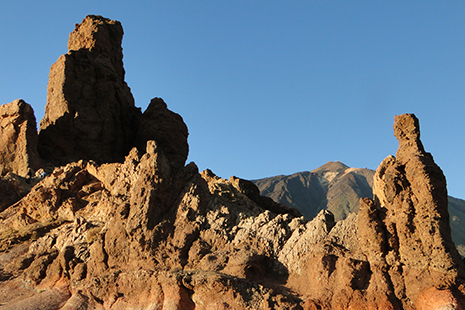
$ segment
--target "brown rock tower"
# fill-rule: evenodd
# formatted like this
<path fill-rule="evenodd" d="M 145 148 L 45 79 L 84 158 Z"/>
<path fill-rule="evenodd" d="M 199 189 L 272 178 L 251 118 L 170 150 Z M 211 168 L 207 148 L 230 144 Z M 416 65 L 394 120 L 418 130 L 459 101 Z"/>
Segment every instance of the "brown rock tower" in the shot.
<path fill-rule="evenodd" d="M 135 107 L 133 97 L 124 79 L 123 57 L 121 45 L 123 30 L 120 22 L 97 16 L 90 15 L 83 20 L 70 35 L 68 43 L 69 52 L 59 57 L 56 63 L 51 67 L 48 86 L 47 104 L 44 118 L 40 121 L 39 144 L 38 151 L 42 158 L 60 165 L 81 159 L 91 159 L 100 163 L 107 162 L 122 161 L 132 146 L 136 134 L 141 113 L 139 109 Z"/>
<path fill-rule="evenodd" d="M 368 199 L 362 200 L 359 215 L 359 234 L 362 247 L 371 265 L 377 266 L 375 274 L 382 272 L 378 277 L 385 280 L 385 285 L 379 287 L 383 293 L 391 286 L 396 298 L 402 302 L 404 309 L 410 309 L 411 304 L 418 303 L 417 309 L 424 309 L 418 306 L 423 303 L 424 295 L 427 291 L 441 292 L 436 299 L 442 299 L 441 295 L 453 296 L 452 292 L 459 286 L 458 279 L 463 277 L 463 264 L 451 238 L 449 220 L 446 181 L 441 169 L 436 165 L 431 154 L 425 151 L 421 142 L 418 119 L 412 114 L 404 114 L 395 117 L 394 134 L 399 141 L 399 147 L 395 156 L 388 156 L 379 166 L 374 177 L 373 195 L 374 203 Z"/>

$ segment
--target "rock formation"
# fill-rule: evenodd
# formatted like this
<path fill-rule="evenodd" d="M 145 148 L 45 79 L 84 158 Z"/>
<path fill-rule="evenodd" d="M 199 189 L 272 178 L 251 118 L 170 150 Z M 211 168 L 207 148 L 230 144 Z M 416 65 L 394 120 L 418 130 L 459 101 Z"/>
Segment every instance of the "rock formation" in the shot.
<path fill-rule="evenodd" d="M 360 199 L 367 197 L 372 198 L 373 177 L 376 171 L 369 169 L 351 168 L 339 162 L 329 162 L 324 165 L 309 172 L 301 172 L 290 175 L 283 175 L 254 180 L 261 193 L 267 197 L 273 198 L 277 202 L 282 203 L 297 209 L 309 220 L 313 219 L 320 210 L 327 210 L 332 212 L 336 221 L 342 220 L 353 213 L 359 213 Z M 461 256 L 465 258 L 465 204 L 465 200 L 448 196 L 448 206 L 452 239 Z"/>
<path fill-rule="evenodd" d="M 97 163 L 122 162 L 132 147 L 137 146 L 143 153 L 147 141 L 154 139 L 167 156 L 175 169 L 183 168 L 188 155 L 188 146 L 187 142 L 188 130 L 181 116 L 169 110 L 163 100 L 158 98 L 153 99 L 146 111 L 142 115 L 139 108 L 135 107 L 134 100 L 129 88 L 124 80 L 123 55 L 121 46 L 123 31 L 120 22 L 92 15 L 85 18 L 70 35 L 68 43 L 69 52 L 61 56 L 51 68 L 49 79 L 47 101 L 45 115 L 40 124 L 38 151 L 44 160 L 55 165 L 61 165 L 82 159 L 92 160 Z"/>
<path fill-rule="evenodd" d="M 61 56 L 51 68 L 49 78 L 47 100 L 44 118 L 40 121 L 39 144 L 39 152 L 42 157 L 54 163 L 60 165 L 81 159 L 91 159 L 99 163 L 123 160 L 133 145 L 141 112 L 134 104 L 134 100 L 129 88 L 124 80 L 123 56 L 121 45 L 123 30 L 120 23 L 98 16 L 88 16 L 75 29 L 69 36 L 68 47 L 69 52 Z"/>
<path fill-rule="evenodd" d="M 385 270 L 381 277 L 388 279 L 393 293 L 403 304 L 405 308 L 411 303 L 421 299 L 424 292 L 430 290 L 441 290 L 440 295 L 452 296 L 459 287 L 463 294 L 465 287 L 456 279 L 463 279 L 465 275 L 461 259 L 451 239 L 449 220 L 446 181 L 441 169 L 435 164 L 431 154 L 426 153 L 420 140 L 419 121 L 412 113 L 395 116 L 394 133 L 399 141 L 399 147 L 395 156 L 388 156 L 378 168 L 374 177 L 373 195 L 375 201 L 364 200 L 359 211 L 359 230 L 362 244 L 367 245 L 364 250 L 371 264 L 377 264 Z"/>
<path fill-rule="evenodd" d="M 227 181 L 219 178 L 208 171 L 199 174 L 193 162 L 178 172 L 173 171 L 169 162 L 153 141 L 148 141 L 145 155 L 141 155 L 134 147 L 123 164 L 116 163 L 99 166 L 92 162 L 79 161 L 57 169 L 34 187 L 30 193 L 16 204 L 1 213 L 3 254 L 1 254 L 3 285 L 2 302 L 14 307 L 26 302 L 35 303 L 44 302 L 30 292 L 33 287 L 39 287 L 49 294 L 54 294 L 65 287 L 69 295 L 61 295 L 66 307 L 73 303 L 76 310 L 80 307 L 122 309 L 137 306 L 142 309 L 161 307 L 165 309 L 188 309 L 205 304 L 212 308 L 254 309 L 268 303 L 283 308 L 299 308 L 299 299 L 278 289 L 263 280 L 278 284 L 286 279 L 285 269 L 273 257 L 273 253 L 280 248 L 291 231 L 301 225 L 302 218 L 294 218 L 283 212 L 277 215 L 261 208 Z M 18 293 L 28 298 L 15 301 Z"/>
<path fill-rule="evenodd" d="M 142 115 L 136 139 L 136 145 L 140 152 L 144 152 L 147 141 L 152 140 L 156 141 L 158 146 L 162 149 L 174 169 L 178 169 L 183 168 L 187 159 L 189 147 L 187 142 L 188 130 L 181 116 L 167 109 L 166 103 L 160 98 L 154 98 Z"/>
<path fill-rule="evenodd" d="M 352 214 L 344 221 L 335 222 L 332 212 L 322 210 L 313 221 L 308 221 L 297 211 L 259 195 L 259 190 L 252 182 L 233 177 L 226 181 L 208 170 L 199 173 L 195 163 L 184 164 L 187 154 L 187 129 L 178 115 L 168 111 L 162 99 L 154 99 L 142 119 L 136 145 L 129 151 L 123 162 L 100 163 L 94 160 L 80 159 L 59 167 L 36 183 L 27 195 L 0 212 L 0 305 L 2 309 L 263 309 L 458 309 L 464 308 L 464 268 L 450 240 L 444 176 L 421 146 L 417 126 L 412 115 L 397 116 L 395 126 L 400 145 L 397 158 L 387 157 L 376 173 L 374 200 L 367 198 L 362 201 L 359 215 Z M 81 37 L 84 51 L 101 46 L 92 39 L 101 35 L 95 34 Z M 104 24 L 120 25 L 99 17 L 89 17 L 77 29 L 101 20 Z M 78 117 L 85 119 L 95 111 L 78 107 Z M 103 26 L 103 41 L 111 31 Z M 152 128 L 149 119 L 157 122 Z"/>
<path fill-rule="evenodd" d="M 31 106 L 22 100 L 18 99 L 10 103 L 0 106 L 0 177 L 10 172 L 18 175 L 24 177 L 34 173 L 41 167 L 41 162 L 37 152 L 37 131 L 36 122 L 33 110 Z"/>
<path fill-rule="evenodd" d="M 24 196 L 30 191 L 33 182 L 31 179 L 42 165 L 37 150 L 37 132 L 35 116 L 32 107 L 21 99 L 0 106 L 0 212 L 9 206 L 16 202 Z"/>

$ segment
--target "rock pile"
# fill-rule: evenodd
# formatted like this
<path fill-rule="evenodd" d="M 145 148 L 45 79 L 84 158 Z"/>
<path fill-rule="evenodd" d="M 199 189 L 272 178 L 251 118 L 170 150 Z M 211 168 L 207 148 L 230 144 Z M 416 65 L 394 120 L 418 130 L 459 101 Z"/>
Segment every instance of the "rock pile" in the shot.
<path fill-rule="evenodd" d="M 380 166 L 376 174 L 374 199 L 361 200 L 360 214 L 352 214 L 344 221 L 335 222 L 332 212 L 322 210 L 313 221 L 308 221 L 295 210 L 260 196 L 257 187 L 251 182 L 234 177 L 226 181 L 208 170 L 200 172 L 194 163 L 185 165 L 187 154 L 187 128 L 179 115 L 170 111 L 161 99 L 154 99 L 144 114 L 139 116 L 134 112 L 134 122 L 124 118 L 121 111 L 137 111 L 129 97 L 114 95 L 126 92 L 118 47 L 122 33 L 120 23 L 89 15 L 70 37 L 70 52 L 61 58 L 65 68 L 51 70 L 59 76 L 64 75 L 78 63 L 73 72 L 76 84 L 67 84 L 67 78 L 60 81 L 51 73 L 48 108 L 39 137 L 42 160 L 52 164 L 67 163 L 52 170 L 44 179 L 38 177 L 28 193 L 17 202 L 7 203 L 0 215 L 0 306 L 4 309 L 319 309 L 462 309 L 464 305 L 464 267 L 450 239 L 444 176 L 420 143 L 418 122 L 412 114 L 396 117 L 395 130 L 400 146 L 396 157 L 388 157 Z M 86 140 L 59 141 L 53 134 L 62 124 L 69 135 L 87 134 L 89 144 L 78 153 L 74 153 Z M 122 137 L 106 146 L 104 128 L 107 120 Z M 95 69 L 97 73 L 90 88 L 84 75 Z M 115 114 L 99 114 L 115 104 Z M 134 143 L 123 142 L 135 132 Z M 123 161 L 118 158 L 131 145 Z M 49 134 L 49 144 L 40 143 Z M 92 136 L 94 130 L 101 130 L 98 135 Z"/>

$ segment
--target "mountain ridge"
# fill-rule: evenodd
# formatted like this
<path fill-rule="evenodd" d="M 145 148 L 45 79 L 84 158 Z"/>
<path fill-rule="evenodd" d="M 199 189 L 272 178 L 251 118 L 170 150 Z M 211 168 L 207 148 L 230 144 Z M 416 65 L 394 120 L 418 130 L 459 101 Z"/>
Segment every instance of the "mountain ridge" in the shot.
<path fill-rule="evenodd" d="M 351 168 L 339 161 L 329 161 L 324 165 L 311 171 L 300 172 L 289 175 L 283 175 L 254 180 L 262 195 L 269 197 L 280 203 L 296 208 L 305 216 L 309 219 L 315 217 L 318 212 L 324 209 L 331 211 L 334 215 L 336 221 L 346 218 L 352 212 L 358 211 L 360 198 L 365 197 L 372 198 L 371 189 L 373 182 L 374 171 L 364 168 Z"/>

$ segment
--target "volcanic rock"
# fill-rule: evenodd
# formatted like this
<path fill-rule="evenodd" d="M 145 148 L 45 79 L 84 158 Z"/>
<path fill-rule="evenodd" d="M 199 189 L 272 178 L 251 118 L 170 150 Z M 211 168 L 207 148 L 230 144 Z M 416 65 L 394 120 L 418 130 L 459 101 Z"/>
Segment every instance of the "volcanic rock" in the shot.
<path fill-rule="evenodd" d="M 45 110 L 45 115 L 40 124 L 38 152 L 42 158 L 57 165 L 61 165 L 82 159 L 94 160 L 98 163 L 122 161 L 133 145 L 138 127 L 138 122 L 141 113 L 139 109 L 135 107 L 133 97 L 124 79 L 123 57 L 121 45 L 123 33 L 122 27 L 119 22 L 92 15 L 86 17 L 69 36 L 68 47 L 68 53 L 60 56 L 56 63 L 51 67 L 48 86 L 47 103 Z"/>
<path fill-rule="evenodd" d="M 388 280 L 392 288 L 388 290 L 393 292 L 397 299 L 401 301 L 404 308 L 408 309 L 414 303 L 427 291 L 433 289 L 445 291 L 452 296 L 459 287 L 463 291 L 464 268 L 463 263 L 451 239 L 449 220 L 446 181 L 441 169 L 436 165 L 431 154 L 425 152 L 421 140 L 418 120 L 412 113 L 395 116 L 394 133 L 399 141 L 399 147 L 396 156 L 388 156 L 378 168 L 374 177 L 373 195 L 375 200 L 363 199 L 359 213 L 359 236 L 363 250 L 371 265 L 378 266 L 377 270 L 386 270 L 377 276 Z M 379 294 L 386 294 L 386 285 L 379 290 Z"/>
<path fill-rule="evenodd" d="M 163 152 L 174 169 L 178 170 L 184 167 L 188 154 L 189 149 L 187 140 L 188 134 L 188 129 L 180 115 L 169 110 L 165 102 L 160 98 L 154 98 L 142 115 L 136 140 L 136 145 L 140 152 L 144 152 L 147 141 L 152 140 L 156 141 L 157 145 Z"/>
<path fill-rule="evenodd" d="M 18 99 L 10 103 L 0 106 L 0 211 L 2 211 L 25 196 L 29 191 L 35 181 L 32 180 L 36 172 L 42 165 L 37 150 L 37 133 L 36 122 L 33 110 L 31 106 L 22 100 Z"/>
<path fill-rule="evenodd" d="M 376 171 L 370 169 L 350 168 L 339 162 L 330 162 L 310 172 L 302 172 L 289 175 L 282 175 L 252 181 L 259 187 L 261 194 L 283 204 L 296 208 L 309 220 L 313 219 L 320 210 L 327 210 L 333 213 L 336 222 L 358 213 L 361 198 L 372 197 L 373 178 Z M 465 214 L 465 200 L 448 196 L 448 206 L 452 239 L 461 256 L 465 257 Z"/>
<path fill-rule="evenodd" d="M 21 99 L 0 106 L 0 176 L 3 176 L 10 172 L 20 176 L 25 177 L 33 175 L 37 169 L 41 168 L 41 162 L 37 152 L 37 132 L 36 121 L 32 107 Z"/>
<path fill-rule="evenodd" d="M 29 296 L 29 287 L 39 287 L 49 294 L 55 293 L 57 283 L 65 283 L 73 294 L 68 302 L 80 303 L 75 309 L 80 307 L 121 309 L 137 305 L 141 308 L 156 307 L 183 309 L 204 305 L 215 308 L 255 309 L 270 304 L 280 308 L 298 309 L 299 299 L 266 283 L 284 280 L 286 276 L 284 266 L 273 258 L 293 230 L 300 226 L 303 219 L 295 219 L 287 214 L 277 215 L 262 209 L 246 196 L 242 194 L 228 181 L 217 177 L 210 172 L 198 174 L 196 166 L 191 163 L 179 171 L 172 170 L 166 157 L 153 141 L 148 141 L 145 155 L 140 156 L 136 148 L 132 150 L 123 164 L 118 163 L 98 165 L 92 162 L 79 161 L 57 169 L 34 187 L 30 193 L 18 203 L 0 214 L 0 221 L 3 227 L 2 242 L 4 249 L 13 252 L 25 243 L 27 249 L 1 268 L 7 280 L 0 286 L 5 292 L 1 302 L 20 306 L 22 301 L 9 300 L 8 296 L 19 293 Z M 0 261 L 7 261 L 8 251 L 0 255 Z M 24 287 L 21 281 L 29 284 Z"/>
<path fill-rule="evenodd" d="M 24 197 L 31 189 L 30 179 L 24 178 L 17 175 L 13 173 L 9 173 L 5 176 L 0 176 L 0 211 L 4 210 Z"/>

